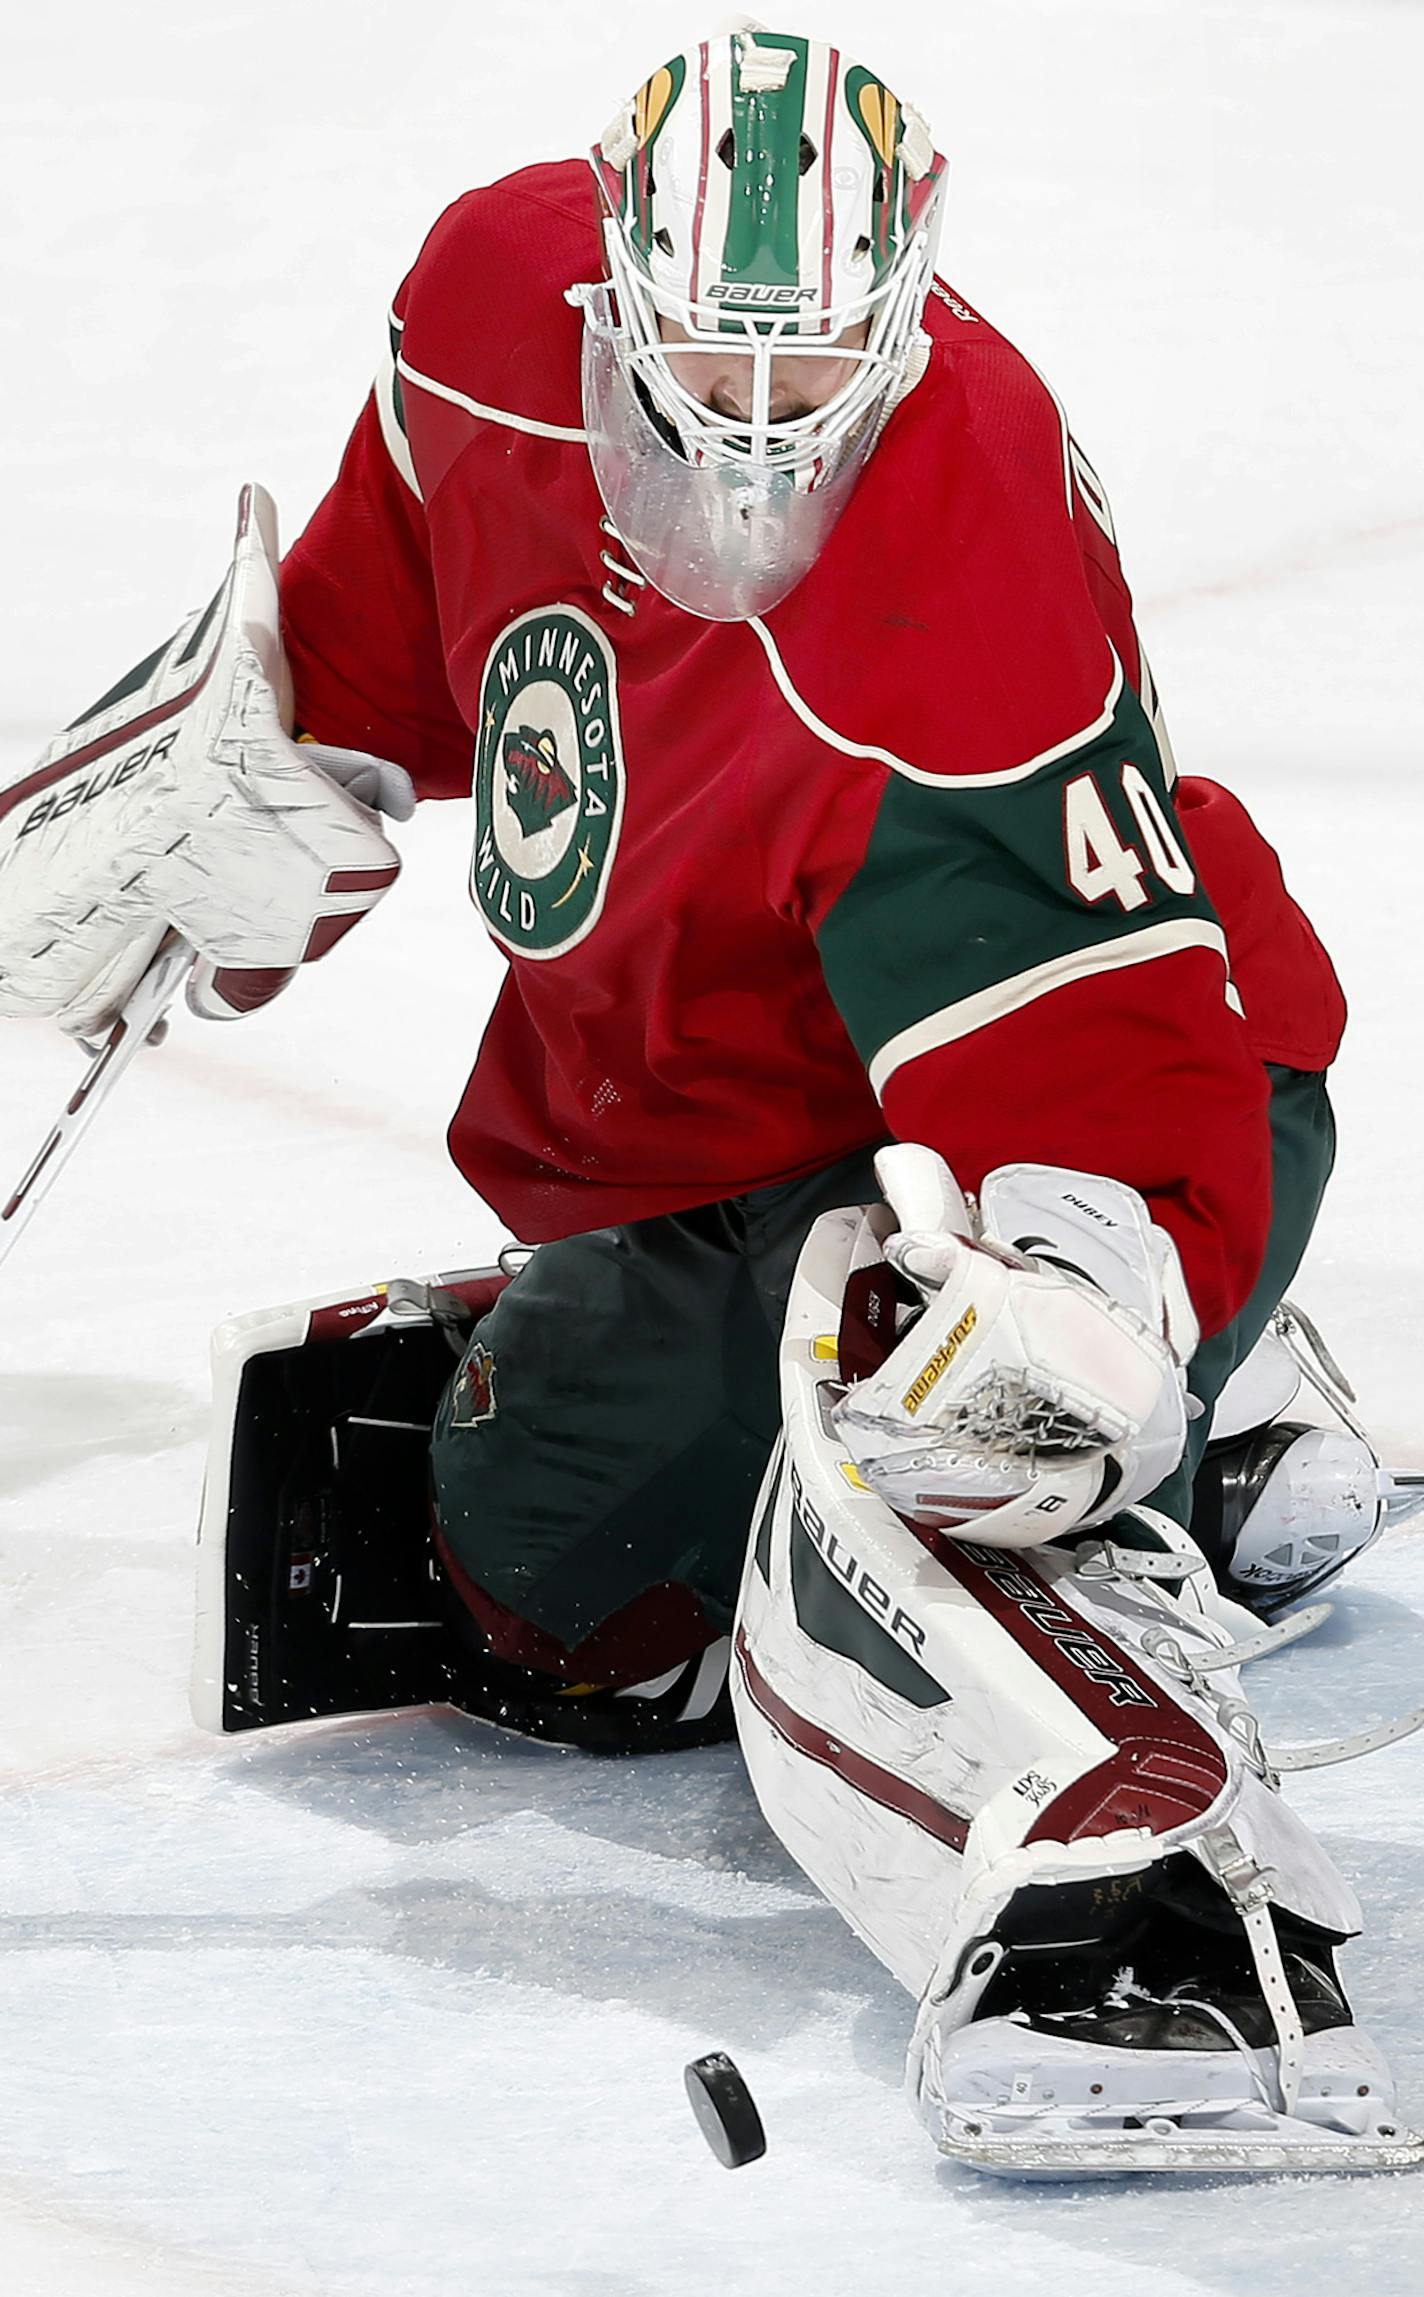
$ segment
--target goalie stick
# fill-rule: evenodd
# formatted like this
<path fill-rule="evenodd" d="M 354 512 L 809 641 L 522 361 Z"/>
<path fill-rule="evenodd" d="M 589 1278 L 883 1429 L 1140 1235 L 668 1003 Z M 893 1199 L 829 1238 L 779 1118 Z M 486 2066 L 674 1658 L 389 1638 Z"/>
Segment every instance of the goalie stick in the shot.
<path fill-rule="evenodd" d="M 0 1209 L 0 1262 L 4 1261 L 88 1129 L 98 1109 L 158 1027 L 196 962 L 196 952 L 175 934 L 164 941 L 95 1052 L 90 1065 L 22 1177 Z"/>

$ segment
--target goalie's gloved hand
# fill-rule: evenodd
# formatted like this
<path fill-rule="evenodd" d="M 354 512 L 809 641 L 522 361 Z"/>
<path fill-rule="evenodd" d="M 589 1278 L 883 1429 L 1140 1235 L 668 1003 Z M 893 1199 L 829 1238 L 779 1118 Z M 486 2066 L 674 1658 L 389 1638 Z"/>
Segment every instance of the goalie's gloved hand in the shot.
<path fill-rule="evenodd" d="M 1188 1422 L 1184 1371 L 1198 1336 L 1175 1246 L 1135 1190 L 1101 1176 L 1031 1165 L 1001 1167 L 984 1182 L 977 1219 L 937 1154 L 909 1144 L 881 1151 L 876 1170 L 898 1225 L 884 1245 L 885 1257 L 918 1291 L 925 1305 L 875 1375 L 853 1385 L 835 1409 L 836 1426 L 865 1482 L 902 1516 L 993 1544 L 1027 1545 L 1106 1518 L 1153 1490 L 1180 1460 Z"/>
<path fill-rule="evenodd" d="M 395 763 L 362 751 L 323 744 L 305 733 L 298 740 L 305 759 L 369 810 L 398 822 L 410 821 L 416 811 L 417 799 L 414 783 L 407 771 Z"/>
<path fill-rule="evenodd" d="M 319 750 L 291 739 L 291 686 L 280 638 L 276 512 L 261 488 L 243 489 L 233 563 L 216 599 L 59 736 L 33 768 L 0 785 L 0 1015 L 48 1017 L 82 1039 L 100 1033 L 121 1010 L 165 937 L 173 931 L 198 954 L 187 992 L 190 1008 L 208 1017 L 234 1017 L 269 1001 L 301 965 L 319 958 L 384 895 L 399 873 L 400 857 L 381 829 L 378 806 L 403 819 L 413 793 L 399 768 L 353 753 Z"/>

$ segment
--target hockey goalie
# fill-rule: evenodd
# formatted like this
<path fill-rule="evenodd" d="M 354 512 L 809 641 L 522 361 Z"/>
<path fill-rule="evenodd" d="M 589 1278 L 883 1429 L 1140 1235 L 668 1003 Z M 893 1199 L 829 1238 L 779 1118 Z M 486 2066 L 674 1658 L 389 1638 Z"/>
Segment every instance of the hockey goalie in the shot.
<path fill-rule="evenodd" d="M 656 69 L 583 160 L 542 163 L 465 196 L 439 220 L 393 302 L 383 366 L 327 498 L 283 562 L 269 499 L 245 489 L 233 562 L 215 598 L 0 792 L 0 1013 L 50 1016 L 113 1054 L 184 974 L 198 1015 L 231 1021 L 266 1008 L 395 886 L 400 859 L 383 826 L 421 801 L 473 797 L 473 845 L 451 858 L 509 968 L 449 1137 L 456 1164 L 521 1242 L 494 1268 L 376 1284 L 222 1326 L 201 1537 L 195 1711 L 223 1732 L 433 1700 L 598 1753 L 687 1747 L 738 1732 L 761 1808 L 788 1850 L 913 1997 L 908 2092 L 937 2145 L 1008 2173 L 1380 2169 L 1422 2158 L 1335 1968 L 1361 1912 L 1279 1786 L 1308 1754 L 1265 1744 L 1241 1674 L 1319 1619 L 1311 1598 L 1379 1533 L 1391 1491 L 1323 1344 L 1287 1301 L 1334 1156 L 1326 1077 L 1345 1019 L 1331 964 L 1244 807 L 1214 782 L 1178 777 L 1099 481 L 1028 362 L 934 272 L 946 165 L 919 113 L 836 47 L 743 23 Z M 1368 1753 L 1416 1717 L 1322 1751 Z M 1289 1417 L 1302 1377 L 1329 1411 Z"/>

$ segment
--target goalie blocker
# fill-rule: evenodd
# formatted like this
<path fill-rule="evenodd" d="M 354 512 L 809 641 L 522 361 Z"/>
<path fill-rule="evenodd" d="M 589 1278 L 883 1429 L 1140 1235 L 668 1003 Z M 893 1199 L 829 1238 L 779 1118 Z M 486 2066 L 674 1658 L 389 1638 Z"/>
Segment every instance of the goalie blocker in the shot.
<path fill-rule="evenodd" d="M 735 1635 L 733 1696 L 740 1736 L 763 1812 L 795 1859 L 920 2004 L 906 2069 L 910 2099 L 943 2151 L 981 2168 L 1023 2174 L 1399 2167 L 1424 2159 L 1424 2148 L 1397 2123 L 1388 2068 L 1355 2025 L 1333 1964 L 1336 1947 L 1361 1923 L 1355 1896 L 1281 1795 L 1239 1683 L 1233 1627 L 1254 1624 L 1216 1596 L 1186 1535 L 1148 1509 L 1057 1545 L 992 1547 L 905 1522 L 870 1487 L 849 1450 L 844 1357 L 866 1369 L 865 1269 L 890 1277 L 858 1211 L 823 1216 L 803 1252 L 781 1346 L 785 1437 L 768 1471 L 746 1567 Z"/>
<path fill-rule="evenodd" d="M 216 597 L 61 734 L 32 769 L 0 789 L 0 1016 L 53 1018 L 81 1038 L 102 1032 L 122 1009 L 166 937 L 175 930 L 198 957 L 187 991 L 190 1008 L 205 1018 L 238 1018 L 273 998 L 300 965 L 323 956 L 389 889 L 400 871 L 399 855 L 381 831 L 377 806 L 404 816 L 413 802 L 406 776 L 384 762 L 293 740 L 289 681 L 279 633 L 277 529 L 274 505 L 264 490 L 249 484 L 241 493 L 232 563 Z"/>

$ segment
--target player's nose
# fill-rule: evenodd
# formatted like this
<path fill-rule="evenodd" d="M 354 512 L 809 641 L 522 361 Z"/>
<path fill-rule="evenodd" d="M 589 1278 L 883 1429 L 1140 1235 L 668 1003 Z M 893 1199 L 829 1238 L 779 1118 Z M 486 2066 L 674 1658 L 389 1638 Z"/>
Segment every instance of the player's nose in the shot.
<path fill-rule="evenodd" d="M 750 422 L 752 409 L 752 390 L 750 381 L 731 369 L 714 380 L 708 395 L 708 402 L 716 413 L 728 419 Z M 811 411 L 809 402 L 789 383 L 774 380 L 769 401 L 769 419 L 773 424 L 793 420 Z"/>

